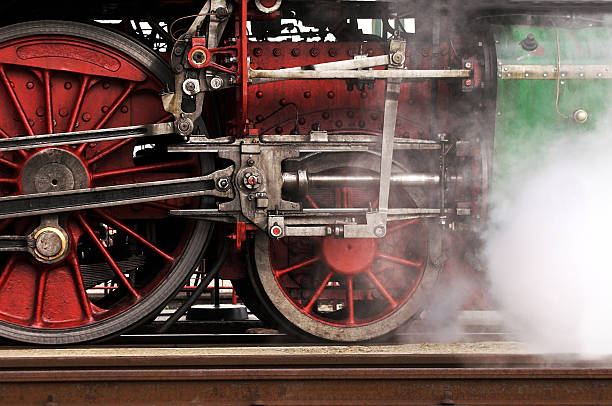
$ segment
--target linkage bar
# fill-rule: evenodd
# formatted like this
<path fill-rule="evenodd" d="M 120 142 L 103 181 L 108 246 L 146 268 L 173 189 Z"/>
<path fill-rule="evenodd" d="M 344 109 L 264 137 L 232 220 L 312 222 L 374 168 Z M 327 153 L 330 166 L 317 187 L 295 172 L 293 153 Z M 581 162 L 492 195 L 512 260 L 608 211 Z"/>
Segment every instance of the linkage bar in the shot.
<path fill-rule="evenodd" d="M 215 189 L 215 180 L 219 177 L 229 177 L 233 172 L 233 166 L 205 176 L 186 178 L 182 179 L 99 187 L 56 192 L 20 195 L 0 198 L 0 219 L 44 214 L 96 208 L 188 197 L 208 195 L 232 198 L 233 194 L 231 190 L 224 192 Z"/>
<path fill-rule="evenodd" d="M 161 135 L 174 133 L 174 128 L 173 123 L 162 123 L 154 125 L 122 127 L 96 130 L 27 136 L 6 138 L 0 139 L 0 152 L 67 145 L 84 144 L 82 143 L 96 142 Z"/>

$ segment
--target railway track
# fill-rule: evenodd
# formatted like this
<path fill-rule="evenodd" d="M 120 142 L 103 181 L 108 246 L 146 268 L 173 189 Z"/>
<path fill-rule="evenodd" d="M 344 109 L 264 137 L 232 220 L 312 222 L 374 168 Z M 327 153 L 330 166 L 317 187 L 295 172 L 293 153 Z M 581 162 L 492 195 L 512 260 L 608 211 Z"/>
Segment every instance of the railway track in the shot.
<path fill-rule="evenodd" d="M 0 352 L 0 403 L 7 404 L 58 406 L 82 404 L 93 405 L 324 405 L 403 405 L 418 404 L 441 405 L 522 404 L 612 404 L 612 364 L 611 359 L 585 362 L 573 357 L 545 356 L 523 353 L 521 346 L 515 343 L 481 343 L 477 344 L 415 344 L 384 346 L 275 346 L 255 347 L 209 346 L 69 348 L 43 349 L 5 349 Z"/>

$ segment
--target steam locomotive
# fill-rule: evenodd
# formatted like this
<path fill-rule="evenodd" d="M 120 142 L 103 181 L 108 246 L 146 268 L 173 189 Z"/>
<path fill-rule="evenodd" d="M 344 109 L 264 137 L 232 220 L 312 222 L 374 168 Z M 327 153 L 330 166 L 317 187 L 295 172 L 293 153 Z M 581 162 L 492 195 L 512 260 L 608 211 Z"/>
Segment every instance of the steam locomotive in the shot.
<path fill-rule="evenodd" d="M 86 2 L 62 0 L 28 9 L 16 1 L 3 1 L 0 45 L 0 337 L 35 344 L 79 343 L 111 337 L 155 316 L 185 283 L 203 257 L 223 279 L 231 279 L 241 298 L 262 319 L 285 330 L 323 340 L 354 342 L 385 336 L 417 316 L 436 299 L 436 285 L 455 257 L 477 248 L 480 231 L 486 223 L 489 185 L 502 183 L 510 162 L 549 141 L 540 128 L 583 134 L 605 114 L 604 101 L 612 75 L 604 54 L 610 48 L 609 1 L 400 1 L 198 0 L 108 1 Z"/>

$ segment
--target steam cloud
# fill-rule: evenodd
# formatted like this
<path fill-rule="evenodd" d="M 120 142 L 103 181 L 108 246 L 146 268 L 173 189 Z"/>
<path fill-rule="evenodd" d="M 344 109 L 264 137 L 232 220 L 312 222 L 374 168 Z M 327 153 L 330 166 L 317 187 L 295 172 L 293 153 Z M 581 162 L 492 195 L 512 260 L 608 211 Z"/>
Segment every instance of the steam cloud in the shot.
<path fill-rule="evenodd" d="M 612 207 L 612 135 L 605 130 L 584 136 L 562 137 L 546 154 L 537 156 L 537 162 L 522 163 L 502 189 L 494 192 L 490 226 L 485 236 L 484 261 L 489 273 L 492 295 L 497 301 L 510 329 L 532 350 L 553 353 L 575 353 L 589 357 L 612 354 L 612 216 L 608 215 Z"/>

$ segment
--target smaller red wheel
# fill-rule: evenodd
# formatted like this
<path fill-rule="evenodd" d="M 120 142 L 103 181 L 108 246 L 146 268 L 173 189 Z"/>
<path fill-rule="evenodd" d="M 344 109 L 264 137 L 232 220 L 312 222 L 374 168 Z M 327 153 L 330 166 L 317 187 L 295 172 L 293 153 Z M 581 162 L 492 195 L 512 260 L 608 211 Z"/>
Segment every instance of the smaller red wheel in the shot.
<path fill-rule="evenodd" d="M 387 334 L 420 312 L 438 276 L 439 267 L 433 260 L 439 250 L 440 235 L 437 227 L 430 227 L 422 218 L 390 222 L 385 238 L 343 239 L 331 237 L 292 237 L 270 240 L 263 232 L 256 236 L 254 258 L 257 269 L 257 284 L 269 307 L 274 309 L 275 317 L 281 324 L 319 338 L 340 341 L 363 341 Z M 377 207 L 377 188 L 319 187 L 311 190 L 304 203 L 314 208 Z M 342 160 L 335 159 L 323 165 L 311 164 L 314 169 L 337 172 L 373 174 L 366 161 L 347 160 L 350 166 L 342 166 Z M 407 189 L 393 188 L 390 204 L 394 207 L 419 207 Z"/>

